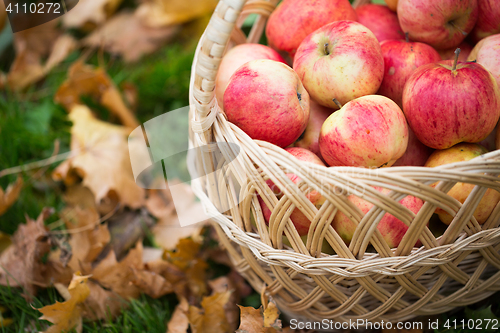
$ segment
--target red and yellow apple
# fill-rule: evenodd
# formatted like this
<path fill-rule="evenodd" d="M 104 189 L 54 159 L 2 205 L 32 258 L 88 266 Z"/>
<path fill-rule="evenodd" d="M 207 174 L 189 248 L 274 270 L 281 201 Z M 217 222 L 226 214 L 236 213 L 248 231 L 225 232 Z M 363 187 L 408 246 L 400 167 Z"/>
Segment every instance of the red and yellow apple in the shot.
<path fill-rule="evenodd" d="M 234 73 L 229 82 L 223 97 L 224 110 L 228 120 L 240 128 L 253 139 L 262 140 L 272 143 L 281 147 L 286 147 L 296 141 L 305 129 L 309 119 L 309 96 L 297 74 L 288 66 L 280 62 L 267 60 L 253 60 L 243 65 Z"/>
<path fill-rule="evenodd" d="M 295 52 L 305 37 L 319 28 L 331 22 L 342 20 L 357 20 L 357 15 L 348 0 L 283 0 L 271 14 L 267 23 L 266 30 L 266 34 L 269 46 L 277 50 L 287 52 L 293 60 Z"/>
<path fill-rule="evenodd" d="M 319 137 L 322 126 L 325 120 L 335 111 L 331 109 L 320 105 L 311 99 L 310 102 L 310 116 L 308 124 L 305 131 L 299 140 L 295 144 L 296 147 L 304 148 L 309 150 L 320 157 L 319 142 Z"/>
<path fill-rule="evenodd" d="M 358 98 L 349 102 L 338 111 L 334 112 L 325 122 L 322 127 L 319 140 L 321 155 L 329 166 L 351 166 L 373 168 L 392 165 L 405 153 L 408 143 L 408 127 L 403 113 L 396 103 L 386 97 L 377 95 L 371 95 Z"/>
<path fill-rule="evenodd" d="M 463 63 L 455 61 L 442 61 L 438 63 L 424 65 L 418 68 L 407 81 L 403 93 L 403 110 L 409 125 L 419 140 L 424 144 L 432 148 L 439 149 L 449 148 L 460 142 L 478 142 L 486 138 L 496 125 L 500 116 L 500 91 L 494 78 L 482 65 L 470 62 Z"/>
<path fill-rule="evenodd" d="M 241 44 L 234 47 L 225 54 L 221 61 L 217 75 L 216 82 L 216 96 L 219 103 L 222 107 L 223 101 L 223 96 L 228 83 L 231 77 L 238 68 L 249 61 L 260 59 L 269 59 L 285 63 L 285 60 L 273 49 L 267 46 L 259 44 L 247 43 L 249 44 Z"/>
<path fill-rule="evenodd" d="M 447 49 L 457 47 L 473 29 L 478 17 L 478 11 L 477 0 L 399 0 L 397 9 L 397 13 L 401 27 L 405 32 L 409 32 L 409 36 L 411 40 L 426 43 L 437 49 Z"/>
<path fill-rule="evenodd" d="M 396 40 L 404 38 L 404 34 L 400 26 L 396 13 L 392 11 L 386 6 L 378 4 L 366 4 L 361 6 L 360 6 L 355 9 L 358 16 L 358 22 L 370 29 L 375 35 L 379 42 L 386 40 Z"/>
<path fill-rule="evenodd" d="M 441 58 L 437 51 L 427 44 L 416 42 L 411 42 L 403 40 L 389 40 L 381 43 L 381 47 L 384 58 L 384 78 L 378 91 L 378 94 L 388 97 L 402 107 L 402 98 L 404 85 L 412 73 L 419 67 L 425 64 L 437 62 L 441 60 Z"/>
<path fill-rule="evenodd" d="M 436 150 L 429 158 L 425 166 L 428 167 L 435 167 L 447 164 L 459 162 L 468 161 L 488 152 L 485 148 L 480 145 L 471 143 L 461 143 L 444 150 Z M 483 224 L 488 218 L 495 207 L 500 200 L 500 193 L 492 189 L 488 189 L 479 203 L 473 215 L 479 224 Z M 475 185 L 467 183 L 457 183 L 447 194 L 463 204 L 475 186 Z M 449 225 L 453 219 L 451 215 L 439 207 L 436 212 L 443 223 Z M 430 185 L 435 187 L 437 184 Z"/>
<path fill-rule="evenodd" d="M 336 109 L 339 107 L 333 102 L 333 98 L 344 104 L 359 97 L 376 93 L 383 79 L 384 64 L 379 42 L 371 31 L 360 23 L 352 21 L 339 21 L 328 24 L 317 30 L 305 38 L 298 49 L 294 60 L 293 67 L 298 74 L 305 87 L 313 99 L 324 106 Z"/>
<path fill-rule="evenodd" d="M 317 155 L 306 149 L 297 147 L 291 147 L 284 149 L 289 153 L 301 161 L 307 162 L 324 166 L 324 164 Z M 296 207 L 290 216 L 290 218 L 300 236 L 307 235 L 311 221 Z M 319 192 L 312 190 L 305 196 L 319 209 L 324 202 L 324 197 Z M 266 223 L 269 224 L 270 219 L 272 212 L 264 202 L 264 200 L 259 196 L 258 198 Z M 270 180 L 266 182 L 273 192 L 279 199 L 283 196 L 283 191 Z M 287 176 L 293 183 L 298 184 L 301 180 L 297 175 L 290 173 L 286 173 Z"/>
<path fill-rule="evenodd" d="M 471 33 L 471 37 L 473 41 L 477 42 L 482 39 L 489 36 L 500 33 L 500 1 L 496 0 L 477 0 L 478 6 L 478 19 L 476 24 L 474 28 Z"/>
<path fill-rule="evenodd" d="M 500 87 L 500 34 L 495 34 L 497 35 L 490 36 L 483 39 L 478 43 L 476 45 L 469 56 L 467 61 L 475 61 L 491 72 L 496 81 L 498 86 Z"/>
<path fill-rule="evenodd" d="M 399 244 L 408 229 L 407 225 L 389 213 L 386 213 L 379 222 L 377 228 L 381 233 L 384 239 L 390 248 L 396 248 Z M 335 216 L 332 222 L 332 226 L 347 245 L 349 244 L 354 234 L 356 227 L 354 223 L 344 214 L 342 212 L 338 212 Z M 407 196 L 398 202 L 414 213 L 417 214 L 425 202 L 422 200 L 413 196 Z M 373 204 L 354 195 L 349 195 L 348 199 L 360 209 L 365 215 L 373 206 Z M 390 190 L 378 187 L 374 188 L 385 195 L 391 192 Z"/>

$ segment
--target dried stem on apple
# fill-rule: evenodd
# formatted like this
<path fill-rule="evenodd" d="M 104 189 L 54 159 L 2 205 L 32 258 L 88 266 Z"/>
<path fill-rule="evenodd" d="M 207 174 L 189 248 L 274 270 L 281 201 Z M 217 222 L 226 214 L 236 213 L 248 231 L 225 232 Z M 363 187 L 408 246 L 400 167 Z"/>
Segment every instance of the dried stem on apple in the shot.
<path fill-rule="evenodd" d="M 339 107 L 340 110 L 342 107 L 342 105 L 337 99 L 333 98 L 333 102 Z"/>
<path fill-rule="evenodd" d="M 330 53 L 328 49 L 329 45 L 329 43 L 325 43 L 324 47 L 324 51 L 326 55 L 329 55 Z"/>
<path fill-rule="evenodd" d="M 455 71 L 457 66 L 458 61 L 460 52 L 461 51 L 460 48 L 457 48 L 454 53 L 455 53 L 455 57 L 452 69 L 452 71 Z"/>

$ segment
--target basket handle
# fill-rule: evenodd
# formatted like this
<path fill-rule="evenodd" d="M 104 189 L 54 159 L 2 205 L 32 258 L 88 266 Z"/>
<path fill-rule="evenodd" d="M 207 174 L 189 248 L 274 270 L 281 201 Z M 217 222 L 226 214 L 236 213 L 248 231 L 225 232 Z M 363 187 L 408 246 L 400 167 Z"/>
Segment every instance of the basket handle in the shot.
<path fill-rule="evenodd" d="M 215 97 L 215 82 L 219 66 L 226 47 L 231 39 L 231 35 L 233 31 L 239 16 L 244 6 L 250 0 L 220 0 L 198 45 L 192 69 L 192 92 L 190 95 L 190 104 L 196 109 L 196 117 L 198 124 L 202 124 L 203 129 L 207 131 L 216 115 L 211 115 L 210 119 L 207 123 L 206 119 L 214 105 Z M 362 4 L 369 3 L 371 0 L 353 0 L 353 7 L 355 8 Z M 276 5 L 277 0 L 269 0 Z"/>

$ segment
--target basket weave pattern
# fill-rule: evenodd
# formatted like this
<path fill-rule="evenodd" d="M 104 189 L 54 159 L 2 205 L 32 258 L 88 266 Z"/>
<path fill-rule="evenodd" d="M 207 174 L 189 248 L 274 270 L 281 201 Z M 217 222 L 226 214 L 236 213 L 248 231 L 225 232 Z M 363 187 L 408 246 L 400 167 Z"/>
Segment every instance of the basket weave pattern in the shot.
<path fill-rule="evenodd" d="M 216 230 L 236 267 L 255 289 L 273 296 L 283 311 L 314 320 L 330 319 L 341 321 L 364 319 L 372 321 L 402 321 L 421 315 L 437 314 L 484 299 L 500 289 L 500 203 L 483 225 L 479 225 L 472 214 L 488 188 L 500 191 L 500 151 L 496 151 L 467 162 L 451 164 L 435 168 L 411 167 L 394 167 L 375 170 L 345 167 L 327 168 L 297 160 L 280 148 L 268 143 L 251 139 L 237 127 L 228 122 L 215 99 L 214 88 L 219 63 L 227 50 L 237 44 L 258 42 L 264 31 L 266 20 L 277 5 L 278 0 L 221 0 L 199 44 L 193 65 L 190 88 L 191 122 L 190 140 L 193 147 L 202 147 L 214 142 L 235 143 L 240 149 L 225 145 L 221 150 L 226 160 L 233 160 L 229 167 L 218 169 L 210 153 L 200 152 L 197 161 L 198 172 L 207 176 L 192 181 L 193 189 L 210 215 L 214 216 Z M 387 211 L 408 225 L 409 229 L 398 247 L 390 250 L 377 228 L 377 224 Z M 342 212 L 358 226 L 348 247 L 330 224 L 336 212 Z M 442 236 L 435 238 L 427 224 L 438 206 L 455 217 Z M 305 244 L 300 238 L 289 217 L 296 207 L 312 222 Z M 475 188 L 463 205 L 446 194 L 458 182 L 474 184 Z M 416 215 L 398 202 L 408 195 L 420 198 L 426 203 Z M 346 197 L 353 193 L 375 205 L 365 216 Z M 312 190 L 318 191 L 327 199 L 319 210 L 305 197 Z M 257 193 L 274 212 L 267 227 L 258 200 Z M 250 13 L 258 15 L 248 35 L 243 33 L 241 26 Z M 285 194 L 278 199 L 265 182 L 271 179 Z M 321 252 L 323 240 L 328 242 L 336 254 L 328 255 Z M 292 183 L 285 173 L 294 173 L 303 180 L 298 184 Z M 387 196 L 378 192 L 373 185 L 392 190 Z M 283 234 L 289 239 L 290 247 L 283 244 Z M 423 245 L 419 248 L 413 248 L 418 239 Z M 355 1 L 355 6 L 369 1 Z M 428 186 L 438 181 L 436 188 Z"/>

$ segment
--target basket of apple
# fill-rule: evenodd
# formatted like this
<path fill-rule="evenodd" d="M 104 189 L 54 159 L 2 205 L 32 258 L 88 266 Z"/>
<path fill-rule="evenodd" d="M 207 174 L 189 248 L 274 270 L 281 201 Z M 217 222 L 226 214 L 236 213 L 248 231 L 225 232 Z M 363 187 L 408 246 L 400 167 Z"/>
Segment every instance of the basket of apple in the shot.
<path fill-rule="evenodd" d="M 500 136 L 496 136 L 500 112 L 500 1 L 492 0 L 386 0 L 387 6 L 366 1 L 326 0 L 221 0 L 199 43 L 193 65 L 190 88 L 191 145 L 197 149 L 193 167 L 199 176 L 191 184 L 213 221 L 221 240 L 236 268 L 255 289 L 273 297 L 282 311 L 309 319 L 399 321 L 422 315 L 436 314 L 479 301 L 500 290 L 500 149 Z"/>

